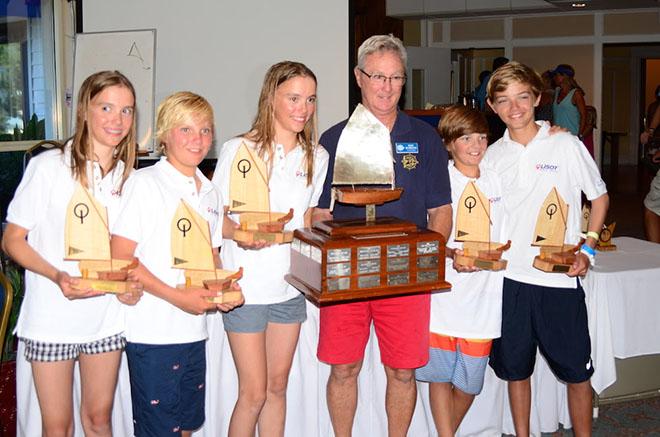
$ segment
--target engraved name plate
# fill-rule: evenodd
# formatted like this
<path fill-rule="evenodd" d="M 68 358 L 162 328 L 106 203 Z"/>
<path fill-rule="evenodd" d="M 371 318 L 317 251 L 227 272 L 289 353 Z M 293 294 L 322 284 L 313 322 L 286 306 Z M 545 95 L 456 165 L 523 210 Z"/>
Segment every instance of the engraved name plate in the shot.
<path fill-rule="evenodd" d="M 358 277 L 358 288 L 368 288 L 379 287 L 380 285 L 380 276 L 378 275 L 368 275 L 366 276 L 362 276 Z"/>
<path fill-rule="evenodd" d="M 438 271 L 434 271 L 430 270 L 432 271 L 418 271 L 417 274 L 417 282 L 421 283 L 430 282 L 437 282 L 438 278 Z"/>
<path fill-rule="evenodd" d="M 350 278 L 345 277 L 343 278 L 335 278 L 327 280 L 327 287 L 328 291 L 333 291 L 346 290 L 350 288 Z"/>
<path fill-rule="evenodd" d="M 357 266 L 357 273 L 361 275 L 371 273 L 380 273 L 380 260 L 364 260 L 362 261 L 358 261 Z"/>
<path fill-rule="evenodd" d="M 343 248 L 341 249 L 331 249 L 327 251 L 327 263 L 342 262 L 346 262 L 350 261 L 351 257 L 351 248 Z"/>
<path fill-rule="evenodd" d="M 426 269 L 437 268 L 439 263 L 438 260 L 438 256 L 421 256 L 417 258 L 417 267 L 420 269 Z"/>
<path fill-rule="evenodd" d="M 307 257 L 311 257 L 311 246 L 307 243 L 303 241 L 301 241 L 300 248 L 300 253 L 305 256 Z"/>
<path fill-rule="evenodd" d="M 387 272 L 398 271 L 403 271 L 408 270 L 409 266 L 409 258 L 387 258 Z"/>
<path fill-rule="evenodd" d="M 401 285 L 407 284 L 409 281 L 409 273 L 405 272 L 407 273 L 394 274 L 388 275 L 387 279 L 388 283 L 388 286 L 392 286 Z"/>
<path fill-rule="evenodd" d="M 327 276 L 331 277 L 338 276 L 346 276 L 350 275 L 350 263 L 336 263 L 332 264 L 327 264 Z"/>
<path fill-rule="evenodd" d="M 380 246 L 366 246 L 362 247 L 357 247 L 357 256 L 358 260 L 371 259 L 376 259 L 380 258 L 381 249 Z"/>
<path fill-rule="evenodd" d="M 428 254 L 438 253 L 439 249 L 439 241 L 422 241 L 417 243 L 417 253 L 421 255 Z"/>
<path fill-rule="evenodd" d="M 320 264 L 322 261 L 322 250 L 319 248 L 315 246 L 311 246 L 311 259 L 315 262 Z"/>
<path fill-rule="evenodd" d="M 410 249 L 409 244 L 405 243 L 406 244 L 387 245 L 387 258 L 398 257 L 405 257 L 409 256 Z"/>

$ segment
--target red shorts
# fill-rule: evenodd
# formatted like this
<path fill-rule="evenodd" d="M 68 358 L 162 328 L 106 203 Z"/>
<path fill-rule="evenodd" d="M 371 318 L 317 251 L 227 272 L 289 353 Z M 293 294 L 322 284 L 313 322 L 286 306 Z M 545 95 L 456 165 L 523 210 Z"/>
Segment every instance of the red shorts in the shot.
<path fill-rule="evenodd" d="M 320 308 L 320 330 L 317 356 L 321 361 L 331 364 L 347 364 L 357 362 L 363 358 L 365 348 L 369 338 L 371 321 L 373 320 L 380 350 L 382 363 L 389 367 L 399 369 L 411 369 L 425 365 L 428 361 L 429 349 L 430 294 L 422 294 L 326 306 Z"/>

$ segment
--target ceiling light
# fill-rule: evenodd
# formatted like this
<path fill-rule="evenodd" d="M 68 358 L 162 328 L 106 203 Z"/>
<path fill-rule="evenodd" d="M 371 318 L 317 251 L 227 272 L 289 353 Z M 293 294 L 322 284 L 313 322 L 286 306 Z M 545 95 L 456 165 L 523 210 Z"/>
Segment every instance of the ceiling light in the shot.
<path fill-rule="evenodd" d="M 582 8 L 586 7 L 586 3 L 580 2 L 579 3 L 575 2 L 577 3 L 573 3 L 570 5 L 574 8 Z"/>

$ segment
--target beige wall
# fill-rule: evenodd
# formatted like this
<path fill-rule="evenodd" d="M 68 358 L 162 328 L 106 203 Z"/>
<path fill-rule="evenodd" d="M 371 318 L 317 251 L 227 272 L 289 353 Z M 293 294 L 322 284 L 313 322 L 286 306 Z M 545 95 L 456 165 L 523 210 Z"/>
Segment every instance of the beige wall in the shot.
<path fill-rule="evenodd" d="M 512 19 L 512 33 L 514 38 L 543 38 L 552 35 L 553 37 L 568 36 L 580 36 L 593 35 L 594 31 L 594 17 L 591 15 L 567 15 L 565 16 L 548 16 L 517 18 Z"/>
<path fill-rule="evenodd" d="M 660 59 L 646 59 L 646 76 L 645 99 L 645 103 L 644 108 L 647 108 L 650 103 L 656 100 L 655 91 L 657 86 L 660 85 Z"/>
<path fill-rule="evenodd" d="M 569 64 L 573 66 L 576 72 L 575 79 L 585 92 L 585 98 L 588 105 L 593 101 L 593 45 L 576 45 L 574 46 L 554 46 L 532 47 L 514 47 L 513 52 L 513 60 L 526 64 L 534 68 L 540 73 L 549 69 L 553 69 L 559 64 Z"/>

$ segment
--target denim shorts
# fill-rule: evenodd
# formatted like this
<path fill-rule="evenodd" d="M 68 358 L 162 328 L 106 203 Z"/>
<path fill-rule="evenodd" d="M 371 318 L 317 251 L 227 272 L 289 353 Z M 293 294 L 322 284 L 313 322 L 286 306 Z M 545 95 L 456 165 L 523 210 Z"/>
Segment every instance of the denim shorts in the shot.
<path fill-rule="evenodd" d="M 286 324 L 301 323 L 306 320 L 306 302 L 304 297 L 301 293 L 300 295 L 287 301 L 273 304 L 256 304 L 244 305 L 222 314 L 224 326 L 225 330 L 230 332 L 245 333 L 265 332 L 268 322 L 275 323 Z"/>

